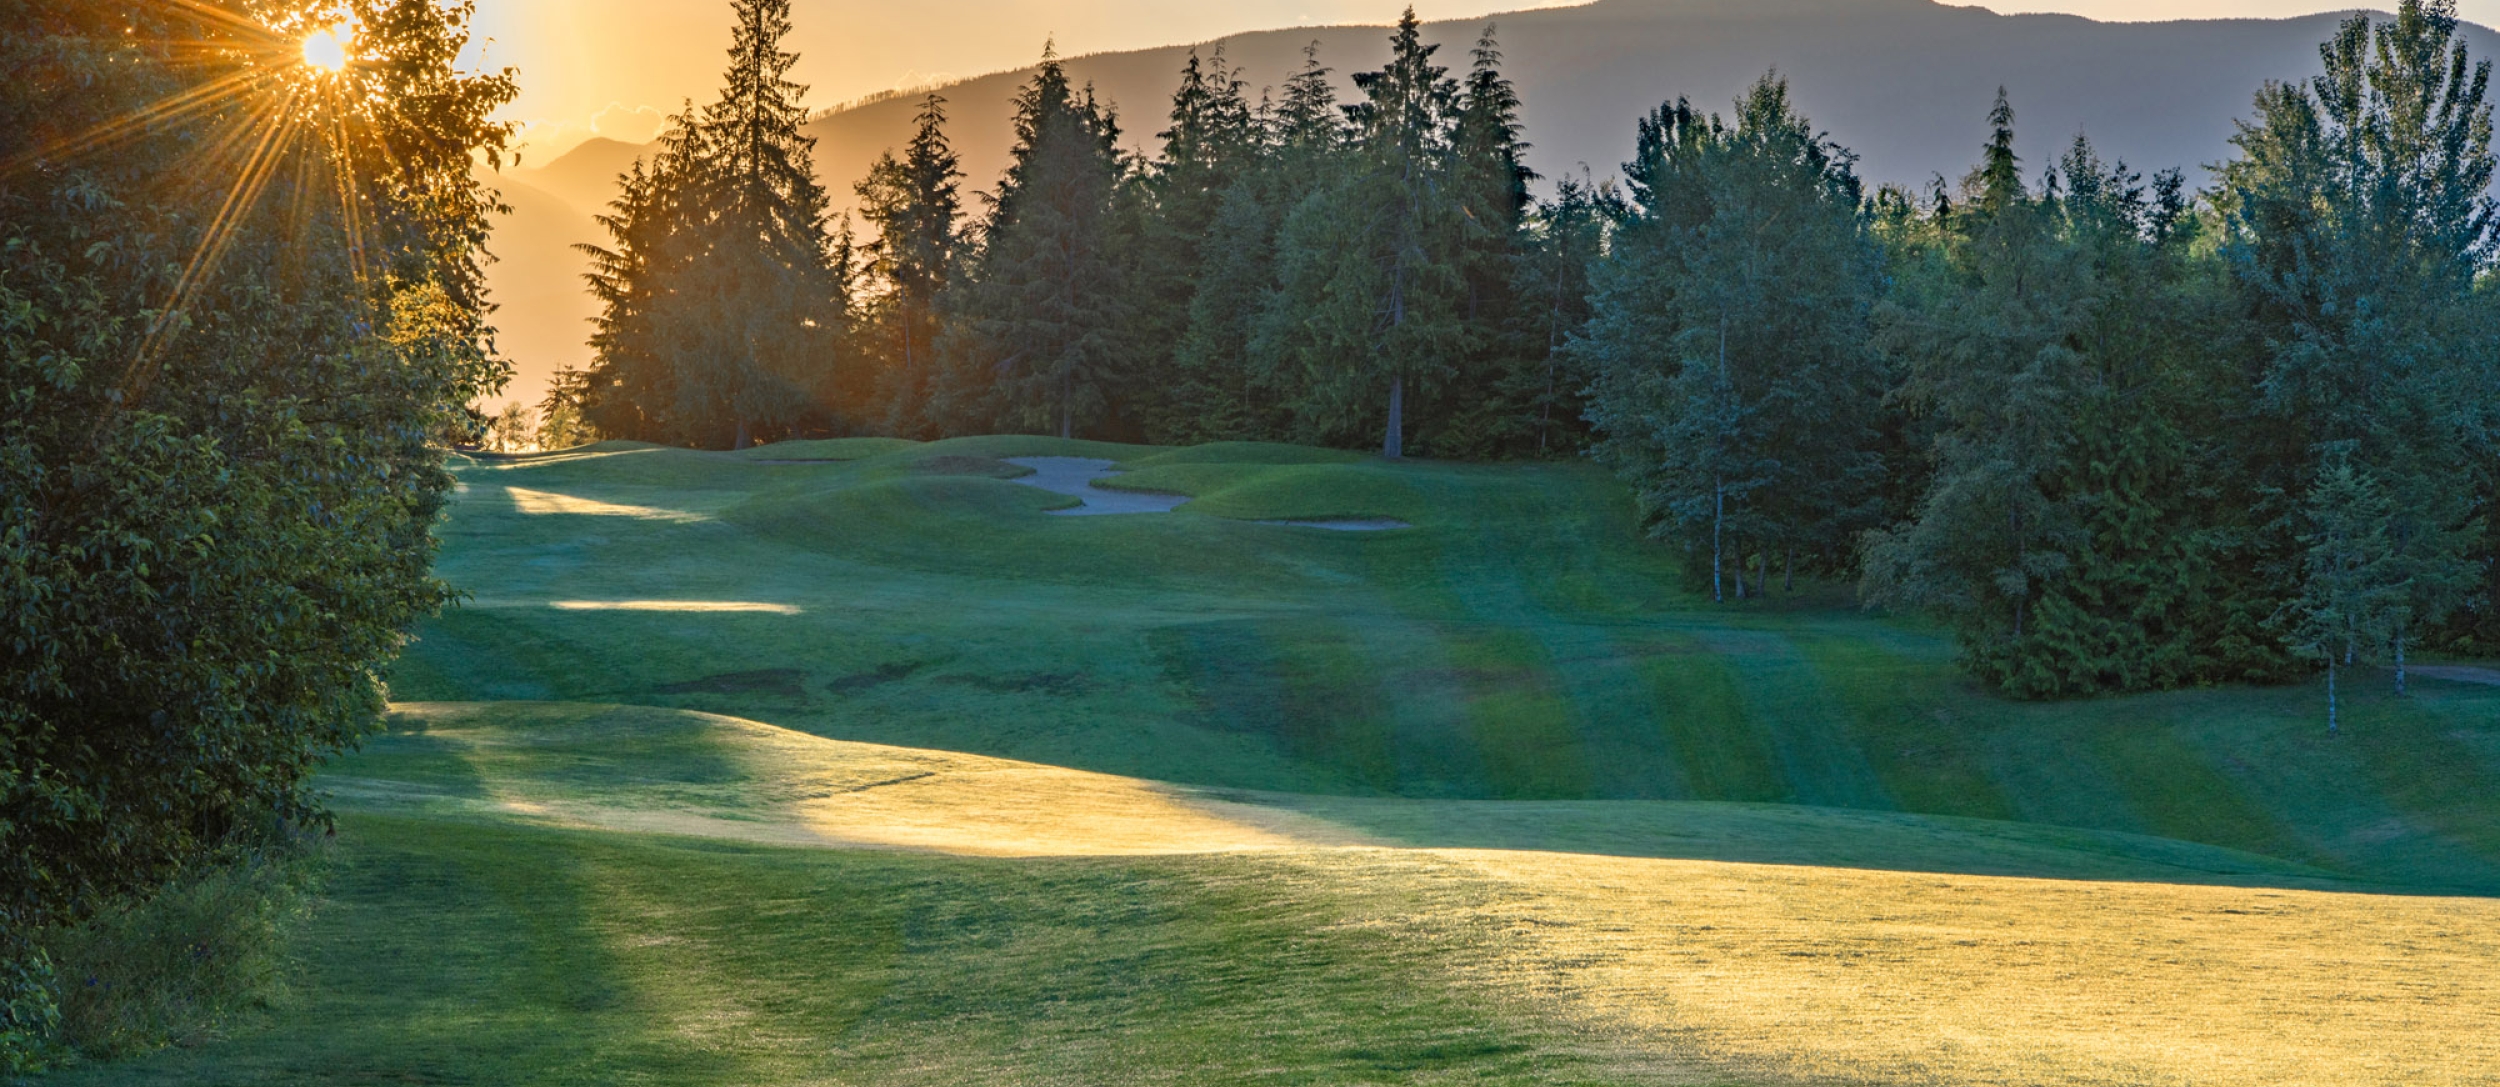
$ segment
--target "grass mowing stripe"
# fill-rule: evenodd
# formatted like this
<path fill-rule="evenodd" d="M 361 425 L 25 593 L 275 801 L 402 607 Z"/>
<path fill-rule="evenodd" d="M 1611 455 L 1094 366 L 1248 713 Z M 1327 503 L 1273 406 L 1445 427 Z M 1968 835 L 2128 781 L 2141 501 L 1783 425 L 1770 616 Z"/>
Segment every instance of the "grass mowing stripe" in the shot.
<path fill-rule="evenodd" d="M 1722 656 L 1740 679 L 1747 719 L 1766 735 L 1786 793 L 1781 799 L 1804 804 L 1883 810 L 1895 807 L 1870 762 L 1852 737 L 1843 711 L 1826 689 L 1811 662 L 1783 635 L 1775 632 L 1726 629 L 1705 635 L 1704 645 Z"/>

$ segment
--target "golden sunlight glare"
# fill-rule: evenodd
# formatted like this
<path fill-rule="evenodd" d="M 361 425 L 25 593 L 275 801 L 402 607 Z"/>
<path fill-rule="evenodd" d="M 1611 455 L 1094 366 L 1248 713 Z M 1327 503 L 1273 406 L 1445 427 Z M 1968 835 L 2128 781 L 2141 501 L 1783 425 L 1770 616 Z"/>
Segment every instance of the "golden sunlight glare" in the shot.
<path fill-rule="evenodd" d="M 328 72 L 340 72 L 347 66 L 349 58 L 347 44 L 340 27 L 329 27 L 312 32 L 303 39 L 302 46 L 303 61 L 308 66 Z"/>

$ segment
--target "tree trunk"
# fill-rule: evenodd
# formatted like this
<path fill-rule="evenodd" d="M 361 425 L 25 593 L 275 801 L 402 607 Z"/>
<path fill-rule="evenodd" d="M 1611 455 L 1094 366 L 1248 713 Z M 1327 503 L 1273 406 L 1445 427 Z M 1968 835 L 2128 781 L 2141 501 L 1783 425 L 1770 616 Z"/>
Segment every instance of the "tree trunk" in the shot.
<path fill-rule="evenodd" d="M 1388 411 L 1388 420 L 1382 450 L 1383 458 L 1393 460 L 1402 458 L 1403 452 L 1402 418 L 1403 408 L 1403 376 L 1393 378 Z"/>
<path fill-rule="evenodd" d="M 1794 590 L 1794 549 L 1793 545 L 1785 549 L 1783 563 L 1783 591 L 1787 594 L 1793 594 Z"/>
<path fill-rule="evenodd" d="M 1073 438 L 1071 378 L 1063 373 L 1060 384 L 1060 416 L 1059 437 L 1066 441 Z"/>
<path fill-rule="evenodd" d="M 1741 602 L 1749 599 L 1749 589 L 1748 572 L 1749 554 L 1741 537 L 1734 548 L 1736 571 L 1736 597 Z"/>
<path fill-rule="evenodd" d="M 736 421 L 735 429 L 734 450 L 745 450 L 751 447 L 751 437 L 749 427 L 745 419 L 741 418 Z"/>
<path fill-rule="evenodd" d="M 2400 697 L 2407 694 L 2406 635 L 2400 630 L 2394 637 L 2395 690 Z"/>
<path fill-rule="evenodd" d="M 2337 692 L 2337 664 L 2330 655 L 2328 674 L 2329 732 L 2334 735 L 2339 732 Z"/>
<path fill-rule="evenodd" d="M 1724 603 L 1723 571 L 1725 504 L 1725 486 L 1723 480 L 1715 481 L 1715 503 L 1713 525 L 1712 580 L 1714 603 Z"/>

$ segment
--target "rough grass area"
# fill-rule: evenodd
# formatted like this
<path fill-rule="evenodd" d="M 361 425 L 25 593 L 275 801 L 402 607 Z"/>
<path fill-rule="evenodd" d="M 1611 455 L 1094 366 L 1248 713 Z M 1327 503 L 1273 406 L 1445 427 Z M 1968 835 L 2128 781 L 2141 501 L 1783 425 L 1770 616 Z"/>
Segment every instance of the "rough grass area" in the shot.
<path fill-rule="evenodd" d="M 284 1005 L 289 996 L 284 967 L 288 940 L 302 922 L 323 862 L 320 849 L 308 841 L 278 843 L 216 857 L 147 900 L 112 906 L 81 924 L 40 933 L 36 941 L 52 963 L 60 997 L 58 1032 L 50 1041 L 60 1062 L 110 1061 L 170 1044 L 200 1045 L 214 1040 L 238 1020 Z"/>

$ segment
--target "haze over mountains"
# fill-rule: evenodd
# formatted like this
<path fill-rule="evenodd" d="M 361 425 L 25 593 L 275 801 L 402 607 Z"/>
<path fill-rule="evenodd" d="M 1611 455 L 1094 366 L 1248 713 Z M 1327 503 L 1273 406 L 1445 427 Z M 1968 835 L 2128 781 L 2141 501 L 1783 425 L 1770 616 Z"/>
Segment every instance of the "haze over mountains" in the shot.
<path fill-rule="evenodd" d="M 2338 14 L 2287 19 L 2104 23 L 2064 15 L 2007 15 L 1919 0 L 1603 0 L 1586 5 L 1427 25 L 1445 63 L 1460 72 L 1486 22 L 1497 24 L 1506 70 L 1521 89 L 1532 163 L 1548 176 L 1587 167 L 1603 178 L 1628 154 L 1636 117 L 1679 95 L 1720 112 L 1752 81 L 1771 69 L 1786 77 L 1803 112 L 1862 157 L 1861 173 L 1871 181 L 1922 185 L 1936 176 L 1957 177 L 1975 160 L 1995 89 L 2006 86 L 2019 113 L 2020 151 L 2035 171 L 2084 131 L 2105 154 L 2145 171 L 2185 165 L 2194 180 L 2229 153 L 2228 138 L 2262 82 L 2309 76 Z M 516 212 L 498 231 L 493 279 L 504 352 L 520 365 L 510 397 L 535 403 L 555 369 L 587 360 L 587 320 L 596 310 L 580 282 L 583 260 L 569 246 L 601 237 L 590 216 L 613 195 L 616 177 L 642 148 L 599 138 L 541 166 L 497 179 Z M 1127 146 L 1150 152 L 1189 45 L 1071 58 L 1067 70 L 1119 107 Z M 1348 74 L 1376 66 L 1387 51 L 1383 28 L 1365 26 L 1291 29 L 1233 35 L 1220 44 L 1255 87 L 1281 83 L 1313 41 L 1349 96 Z M 877 154 L 904 141 L 920 96 L 908 94 L 832 113 L 814 123 L 820 175 L 840 202 Z M 950 134 L 974 191 L 991 188 L 1007 160 L 1009 100 L 1030 69 L 985 76 L 939 88 L 951 104 Z M 2477 58 L 2500 58 L 2500 34 L 2475 25 L 2466 36 Z"/>

